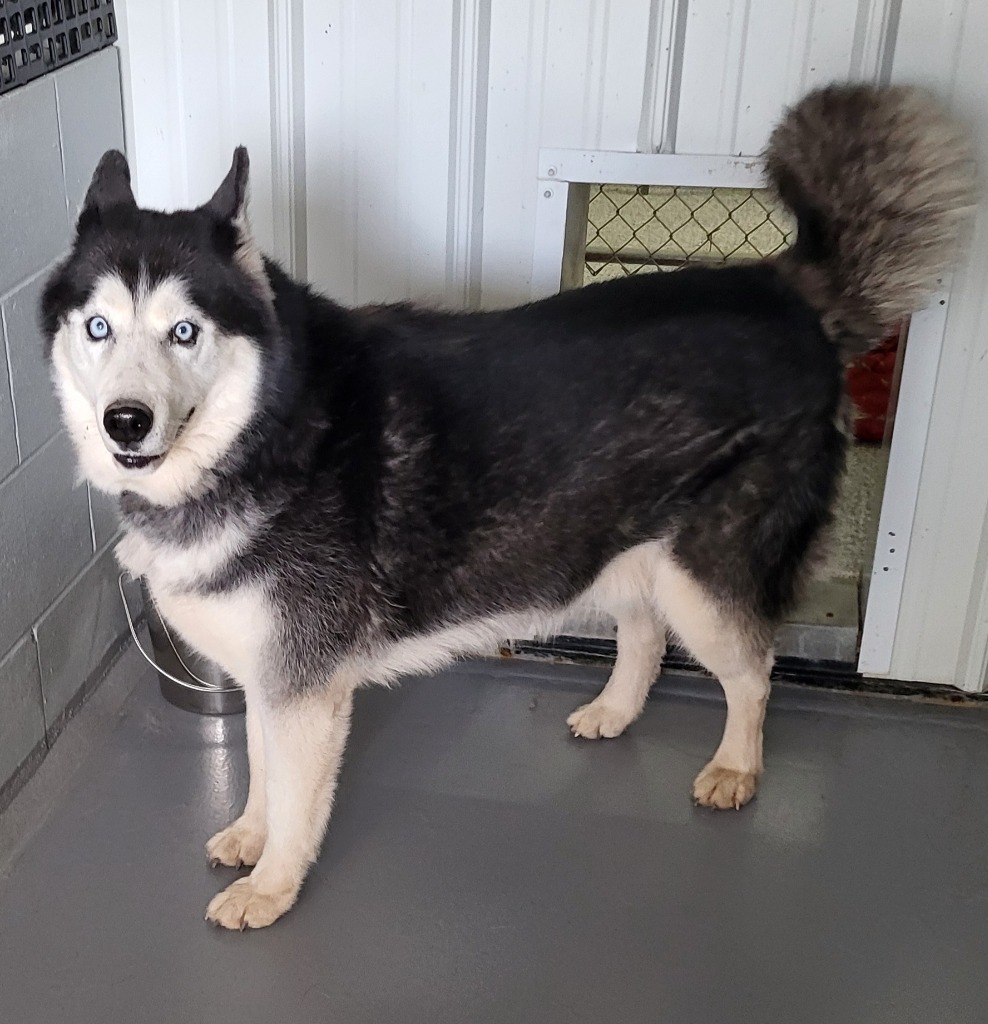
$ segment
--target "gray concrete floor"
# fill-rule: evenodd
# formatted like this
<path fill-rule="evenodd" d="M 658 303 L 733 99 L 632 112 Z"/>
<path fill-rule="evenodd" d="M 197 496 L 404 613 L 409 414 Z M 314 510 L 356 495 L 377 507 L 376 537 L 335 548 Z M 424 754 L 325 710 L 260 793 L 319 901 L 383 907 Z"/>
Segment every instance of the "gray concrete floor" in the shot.
<path fill-rule="evenodd" d="M 588 744 L 568 737 L 564 716 L 601 684 L 601 670 L 523 663 L 472 663 L 432 679 L 362 694 L 331 833 L 295 911 L 269 930 L 241 935 L 213 929 L 201 920 L 207 901 L 234 873 L 207 868 L 201 844 L 239 809 L 246 783 L 242 720 L 200 719 L 162 702 L 149 674 L 129 657 L 69 729 L 0 823 L 0 1020 L 6 1024 L 156 1022 L 397 1022 L 673 1022 L 677 1024 L 904 1024 L 962 1024 L 988 1021 L 988 711 L 778 687 L 769 713 L 766 780 L 757 801 L 740 813 L 710 813 L 690 805 L 689 784 L 717 743 L 723 711 L 714 683 L 670 676 L 657 686 L 645 716 L 620 740 Z"/>

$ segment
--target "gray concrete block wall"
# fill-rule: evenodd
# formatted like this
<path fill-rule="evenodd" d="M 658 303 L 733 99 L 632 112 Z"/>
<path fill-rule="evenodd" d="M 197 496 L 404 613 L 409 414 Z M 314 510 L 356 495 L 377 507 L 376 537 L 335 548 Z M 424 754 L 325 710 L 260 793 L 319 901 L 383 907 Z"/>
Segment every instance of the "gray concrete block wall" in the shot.
<path fill-rule="evenodd" d="M 94 551 L 87 490 L 76 483 L 76 461 L 66 434 L 61 431 L 45 445 L 26 459 L 8 479 L 0 484 L 0 549 L 7 564 L 0 586 L 0 651 L 8 650 L 27 632 L 66 587 L 93 557 Z"/>
<path fill-rule="evenodd" d="M 0 480 L 15 469 L 18 464 L 18 455 L 15 432 L 15 426 L 6 361 L 5 357 L 0 359 Z M 0 335 L 2 335 L 2 326 L 0 326 Z"/>
<path fill-rule="evenodd" d="M 124 148 L 118 52 L 111 47 L 0 98 L 0 354 L 0 798 L 25 763 L 43 753 L 79 693 L 97 678 L 125 638 L 127 627 L 119 597 L 112 545 L 117 528 L 112 502 L 79 482 L 74 455 L 58 416 L 37 321 L 38 301 L 47 275 L 69 246 L 73 223 L 98 157 L 108 148 Z"/>
<path fill-rule="evenodd" d="M 5 780 L 11 777 L 30 756 L 45 733 L 45 724 L 43 708 L 38 696 L 41 686 L 39 665 L 35 646 L 28 635 L 18 643 L 0 663 L 0 698 L 3 702 L 0 717 L 0 778 Z"/>
<path fill-rule="evenodd" d="M 21 458 L 26 459 L 57 433 L 61 426 L 58 406 L 51 384 L 37 312 L 47 275 L 47 269 L 21 285 L 0 302 L 0 319 L 4 335 L 18 341 L 9 345 L 7 351 L 9 365 L 10 389 L 14 401 L 18 444 Z"/>

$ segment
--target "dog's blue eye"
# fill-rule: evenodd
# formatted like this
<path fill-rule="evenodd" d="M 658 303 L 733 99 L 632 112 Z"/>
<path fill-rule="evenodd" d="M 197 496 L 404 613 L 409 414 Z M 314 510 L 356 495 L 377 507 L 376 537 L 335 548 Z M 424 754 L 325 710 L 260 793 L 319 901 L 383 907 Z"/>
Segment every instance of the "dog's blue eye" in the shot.
<path fill-rule="evenodd" d="M 109 336 L 110 330 L 108 322 L 102 316 L 95 316 L 86 321 L 86 326 L 89 337 L 94 341 L 104 340 Z"/>
<path fill-rule="evenodd" d="M 197 326 L 188 321 L 181 321 L 175 325 L 172 331 L 172 335 L 175 341 L 184 345 L 190 345 L 194 344 L 198 337 L 200 330 Z"/>

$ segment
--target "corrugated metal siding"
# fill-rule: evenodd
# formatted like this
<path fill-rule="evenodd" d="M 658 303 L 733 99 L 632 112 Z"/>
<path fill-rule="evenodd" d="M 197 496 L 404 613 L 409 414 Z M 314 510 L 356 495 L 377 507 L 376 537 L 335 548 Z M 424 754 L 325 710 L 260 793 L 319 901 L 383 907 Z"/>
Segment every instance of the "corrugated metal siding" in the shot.
<path fill-rule="evenodd" d="M 270 252 L 274 245 L 272 174 L 272 101 L 268 2 L 264 0 L 222 0 L 205 4 L 198 0 L 162 0 L 154 4 L 121 4 L 119 12 L 127 137 L 136 190 L 143 204 L 167 209 L 206 202 L 229 168 L 235 145 L 248 145 L 252 162 L 252 220 L 258 237 Z"/>
<path fill-rule="evenodd" d="M 167 207 L 203 201 L 225 172 L 233 145 L 243 142 L 252 150 L 252 217 L 260 241 L 286 259 L 287 211 L 277 164 L 294 138 L 305 167 L 305 262 L 311 279 L 347 301 L 429 296 L 454 301 L 479 292 L 487 305 L 517 300 L 529 294 L 537 153 L 541 147 L 647 151 L 659 148 L 667 107 L 676 153 L 757 153 L 781 107 L 814 83 L 850 75 L 874 77 L 881 64 L 882 28 L 898 0 L 801 0 L 785 5 L 738 0 L 226 0 L 162 0 L 160 4 L 130 8 L 121 19 L 130 139 L 137 185 L 144 202 Z M 293 133 L 279 105 L 277 84 L 292 56 L 279 53 L 275 22 L 294 18 L 302 40 L 304 132 Z"/>
<path fill-rule="evenodd" d="M 497 154 L 489 165 L 486 197 L 484 301 L 495 305 L 527 295 L 534 228 L 533 173 L 539 147 L 653 151 L 661 146 L 661 117 L 647 117 L 655 64 L 673 51 L 673 76 L 655 99 L 661 109 L 671 96 L 674 106 L 675 152 L 722 155 L 759 153 L 783 107 L 815 84 L 849 77 L 876 78 L 881 70 L 888 37 L 882 31 L 897 4 L 892 0 L 797 0 L 789 5 L 756 3 L 751 0 L 705 0 L 684 5 L 686 29 L 679 38 L 668 28 L 678 0 L 625 0 L 617 4 L 606 0 L 544 0 L 540 3 L 502 0 L 493 7 L 491 46 L 491 107 L 488 125 L 488 152 Z"/>
<path fill-rule="evenodd" d="M 454 2 L 434 2 L 306 0 L 305 14 L 306 148 L 309 277 L 347 302 L 429 296 L 446 297 L 447 247 L 454 169 L 450 154 L 453 132 Z"/>

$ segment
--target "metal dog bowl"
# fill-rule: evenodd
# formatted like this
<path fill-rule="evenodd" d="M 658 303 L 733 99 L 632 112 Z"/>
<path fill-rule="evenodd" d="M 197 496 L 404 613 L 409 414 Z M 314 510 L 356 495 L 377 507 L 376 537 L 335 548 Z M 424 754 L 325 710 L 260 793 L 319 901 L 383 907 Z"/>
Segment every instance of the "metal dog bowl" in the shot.
<path fill-rule="evenodd" d="M 218 666 L 194 651 L 172 632 L 161 618 L 149 594 L 145 591 L 147 621 L 153 653 L 153 658 L 145 651 L 137 635 L 123 585 L 128 574 L 120 575 L 119 587 L 131 633 L 139 651 L 158 673 L 160 691 L 166 700 L 183 710 L 206 715 L 225 715 L 242 713 L 245 709 L 244 691 Z"/>

